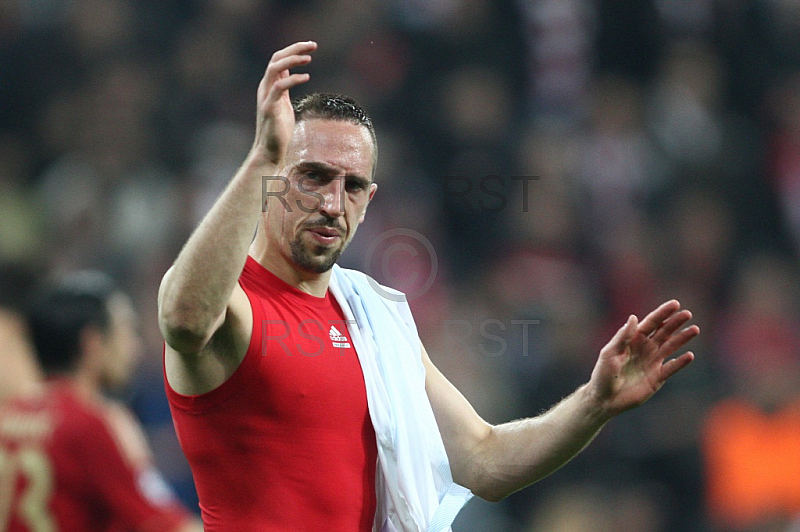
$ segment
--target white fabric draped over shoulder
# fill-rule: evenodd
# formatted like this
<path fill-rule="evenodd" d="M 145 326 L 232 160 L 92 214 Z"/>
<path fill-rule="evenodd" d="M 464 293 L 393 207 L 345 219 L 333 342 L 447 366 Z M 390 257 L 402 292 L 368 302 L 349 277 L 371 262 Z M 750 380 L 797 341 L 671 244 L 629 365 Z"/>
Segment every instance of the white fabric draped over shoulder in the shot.
<path fill-rule="evenodd" d="M 440 433 L 425 388 L 425 369 L 421 359 L 420 340 L 408 303 L 401 292 L 382 286 L 363 273 L 334 266 L 329 288 L 342 308 L 348 322 L 347 327 L 358 355 L 365 381 L 369 411 L 377 438 L 378 464 L 376 475 L 377 506 L 373 532 L 447 532 L 460 510 L 472 496 L 469 490 L 453 482 L 451 471 Z"/>

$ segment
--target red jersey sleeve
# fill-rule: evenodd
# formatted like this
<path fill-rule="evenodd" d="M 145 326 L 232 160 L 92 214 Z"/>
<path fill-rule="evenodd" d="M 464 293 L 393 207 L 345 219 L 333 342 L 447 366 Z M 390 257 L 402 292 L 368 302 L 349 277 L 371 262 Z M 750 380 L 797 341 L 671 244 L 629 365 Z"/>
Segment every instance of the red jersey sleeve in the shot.
<path fill-rule="evenodd" d="M 170 489 L 153 465 L 144 435 L 130 413 L 120 406 L 109 406 L 100 411 L 97 416 L 87 418 L 84 426 L 71 435 L 75 457 L 80 463 L 85 464 L 85 486 L 108 516 L 111 531 L 166 532 L 178 529 L 187 522 L 189 515 L 177 502 Z"/>

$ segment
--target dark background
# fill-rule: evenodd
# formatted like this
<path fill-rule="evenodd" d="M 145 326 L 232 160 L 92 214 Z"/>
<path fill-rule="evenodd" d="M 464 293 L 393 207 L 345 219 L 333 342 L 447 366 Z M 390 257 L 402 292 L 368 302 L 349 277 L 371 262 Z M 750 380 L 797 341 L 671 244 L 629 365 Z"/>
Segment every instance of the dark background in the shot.
<path fill-rule="evenodd" d="M 299 39 L 319 42 L 304 91 L 344 92 L 358 99 L 374 118 L 380 143 L 379 191 L 362 228 L 342 261 L 410 294 L 421 335 L 437 364 L 490 422 L 538 414 L 588 379 L 597 351 L 632 312 L 640 315 L 673 296 L 694 312 L 703 334 L 690 345 L 699 359 L 646 406 L 611 422 L 584 454 L 547 480 L 498 504 L 472 502 L 458 520 L 456 531 L 682 531 L 727 530 L 712 517 L 706 495 L 707 455 L 702 442 L 709 414 L 722 402 L 735 397 L 772 413 L 798 400 L 800 341 L 797 252 L 800 241 L 800 4 L 787 0 L 608 1 L 554 0 L 343 0 L 302 2 L 242 0 L 0 0 L 0 254 L 46 274 L 79 267 L 98 267 L 114 275 L 133 295 L 141 314 L 147 350 L 127 399 L 147 428 L 160 467 L 187 503 L 196 505 L 190 474 L 176 442 L 163 392 L 160 337 L 156 321 L 156 287 L 178 250 L 242 160 L 252 141 L 256 87 L 272 52 Z M 750 524 L 746 530 L 787 530 L 793 512 L 781 509 Z"/>

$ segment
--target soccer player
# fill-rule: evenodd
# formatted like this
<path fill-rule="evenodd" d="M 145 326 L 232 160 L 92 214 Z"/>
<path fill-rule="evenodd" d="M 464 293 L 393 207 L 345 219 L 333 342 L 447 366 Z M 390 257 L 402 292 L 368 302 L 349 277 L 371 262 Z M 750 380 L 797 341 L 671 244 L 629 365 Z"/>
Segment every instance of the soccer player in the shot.
<path fill-rule="evenodd" d="M 0 411 L 0 528 L 10 532 L 135 531 L 200 532 L 202 528 L 196 518 L 178 504 L 153 464 L 143 433 L 130 412 L 121 405 L 104 398 L 103 389 L 124 383 L 130 375 L 138 348 L 133 307 L 127 296 L 117 289 L 108 277 L 96 272 L 82 272 L 42 291 L 31 304 L 28 322 L 36 353 L 49 380 L 39 391 L 21 394 L 5 403 Z"/>
<path fill-rule="evenodd" d="M 446 531 L 470 492 L 495 501 L 548 475 L 580 451 L 612 417 L 649 399 L 667 380 L 694 359 L 691 351 L 669 358 L 700 331 L 687 324 L 692 315 L 674 300 L 664 303 L 640 321 L 633 314 L 602 350 L 588 382 L 542 416 L 495 426 L 486 423 L 431 362 L 418 338 L 408 306 L 399 295 L 360 274 L 334 265 L 364 217 L 377 188 L 374 177 L 378 146 L 371 121 L 357 103 L 347 97 L 314 94 L 292 104 L 288 91 L 308 80 L 310 74 L 290 71 L 310 63 L 316 42 L 297 42 L 273 54 L 258 88 L 255 142 L 241 167 L 188 241 L 163 279 L 159 294 L 159 320 L 165 339 L 165 377 L 178 437 L 192 467 L 206 531 Z"/>

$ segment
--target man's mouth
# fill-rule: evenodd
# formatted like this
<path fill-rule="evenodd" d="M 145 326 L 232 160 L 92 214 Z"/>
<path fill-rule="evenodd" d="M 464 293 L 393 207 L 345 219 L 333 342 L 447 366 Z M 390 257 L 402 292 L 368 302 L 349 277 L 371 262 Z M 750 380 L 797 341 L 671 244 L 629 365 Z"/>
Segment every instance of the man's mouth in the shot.
<path fill-rule="evenodd" d="M 332 244 L 342 237 L 342 232 L 337 229 L 330 227 L 313 227 L 306 229 L 311 233 L 313 238 L 319 242 L 325 244 Z"/>

